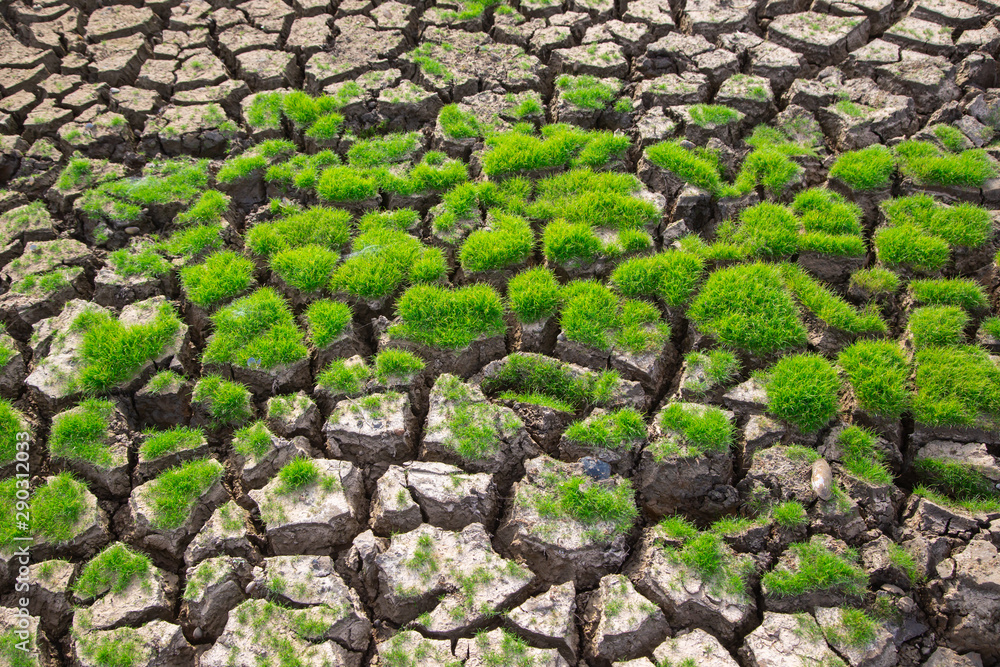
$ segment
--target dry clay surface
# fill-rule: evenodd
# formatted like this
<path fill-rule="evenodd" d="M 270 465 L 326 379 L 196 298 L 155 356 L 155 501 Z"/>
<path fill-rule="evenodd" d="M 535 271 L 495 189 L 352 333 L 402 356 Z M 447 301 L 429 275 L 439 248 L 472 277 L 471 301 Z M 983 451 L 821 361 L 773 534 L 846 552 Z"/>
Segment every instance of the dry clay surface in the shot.
<path fill-rule="evenodd" d="M 1000 142 L 1000 5 L 993 0 L 149 0 L 6 0 L 0 4 L 0 581 L 0 665 L 108 667 L 391 667 L 1000 666 Z M 30 489 L 31 529 L 14 519 L 21 489 Z M 34 534 L 26 571 L 14 537 Z"/>

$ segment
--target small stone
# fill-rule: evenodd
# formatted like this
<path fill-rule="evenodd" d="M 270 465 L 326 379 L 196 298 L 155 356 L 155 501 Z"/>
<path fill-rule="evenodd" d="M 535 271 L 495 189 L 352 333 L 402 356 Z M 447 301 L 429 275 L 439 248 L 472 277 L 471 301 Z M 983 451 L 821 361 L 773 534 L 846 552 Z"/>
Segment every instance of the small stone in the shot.
<path fill-rule="evenodd" d="M 116 87 L 112 87 L 111 89 L 110 87 L 110 93 L 113 94 L 118 94 L 120 91 L 120 89 Z"/>
<path fill-rule="evenodd" d="M 832 471 L 830 466 L 825 459 L 820 458 L 815 462 L 812 467 L 811 485 L 814 492 L 819 498 L 825 501 L 832 497 Z"/>
<path fill-rule="evenodd" d="M 125 228 L 125 233 L 131 236 L 138 235 L 141 231 L 139 227 L 131 226 Z"/>
<path fill-rule="evenodd" d="M 584 457 L 581 461 L 583 472 L 594 480 L 604 480 L 610 478 L 611 474 L 611 466 L 606 462 L 600 461 L 592 457 Z"/>

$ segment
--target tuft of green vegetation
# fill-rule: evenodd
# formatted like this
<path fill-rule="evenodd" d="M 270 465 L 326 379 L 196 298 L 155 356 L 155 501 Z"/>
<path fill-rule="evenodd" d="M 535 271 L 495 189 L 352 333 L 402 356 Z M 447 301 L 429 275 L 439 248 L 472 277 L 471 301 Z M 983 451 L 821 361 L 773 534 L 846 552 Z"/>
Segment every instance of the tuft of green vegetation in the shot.
<path fill-rule="evenodd" d="M 215 459 L 202 459 L 177 466 L 166 471 L 149 483 L 146 498 L 152 510 L 151 524 L 154 528 L 162 530 L 173 530 L 183 525 L 201 496 L 222 476 L 223 466 Z"/>
<path fill-rule="evenodd" d="M 320 478 L 319 466 L 311 459 L 301 456 L 295 458 L 284 466 L 279 472 L 278 477 L 280 481 L 280 493 L 290 493 L 314 483 Z"/>
<path fill-rule="evenodd" d="M 317 377 L 317 385 L 337 394 L 345 394 L 352 396 L 361 394 L 364 388 L 364 383 L 371 377 L 371 370 L 364 362 L 357 364 L 348 364 L 346 359 L 337 359 L 330 362 Z"/>
<path fill-rule="evenodd" d="M 722 105 L 696 104 L 689 107 L 687 110 L 692 122 L 701 127 L 720 126 L 728 124 L 741 119 L 743 115 L 738 111 L 727 106 Z"/>
<path fill-rule="evenodd" d="M 543 267 L 535 267 L 521 272 L 508 281 L 508 300 L 511 310 L 517 317 L 520 322 L 526 324 L 536 322 L 554 315 L 560 306 L 561 298 L 560 286 L 552 271 Z"/>
<path fill-rule="evenodd" d="M 993 338 L 1000 340 L 1000 317 L 989 317 L 982 321 L 981 326 L 981 330 Z"/>
<path fill-rule="evenodd" d="M 8 401 L 0 398 L 0 465 L 15 460 L 17 449 L 17 433 L 22 432 L 30 432 L 30 426 L 22 413 L 18 410 Z"/>
<path fill-rule="evenodd" d="M 602 110 L 608 107 L 617 97 L 621 87 L 620 81 L 612 80 L 604 80 L 588 75 L 578 76 L 562 75 L 556 81 L 556 87 L 559 92 L 560 98 L 579 108 L 590 110 Z"/>
<path fill-rule="evenodd" d="M 119 276 L 126 277 L 142 276 L 149 278 L 169 273 L 172 269 L 170 263 L 151 247 L 146 247 L 137 252 L 130 252 L 125 249 L 116 250 L 108 256 L 108 263 Z"/>
<path fill-rule="evenodd" d="M 923 458 L 914 462 L 914 471 L 923 488 L 932 492 L 942 494 L 966 506 L 977 503 L 984 505 L 993 504 L 1000 507 L 1000 495 L 995 486 L 995 482 L 974 465 L 956 461 L 928 458 Z"/>
<path fill-rule="evenodd" d="M 312 207 L 303 211 L 294 212 L 271 222 L 259 223 L 248 231 L 246 241 L 248 249 L 257 255 L 269 257 L 280 251 L 307 245 L 316 245 L 336 251 L 341 249 L 349 239 L 350 214 L 346 211 L 324 207 Z"/>
<path fill-rule="evenodd" d="M 676 141 L 666 141 L 648 147 L 645 152 L 646 157 L 654 164 L 671 172 L 684 181 L 718 196 L 723 192 L 724 184 L 719 168 L 718 162 L 702 153 L 687 150 Z"/>
<path fill-rule="evenodd" d="M 259 420 L 234 431 L 232 443 L 234 451 L 250 460 L 259 460 L 272 449 L 272 434 L 264 422 Z"/>
<path fill-rule="evenodd" d="M 720 269 L 712 273 L 689 309 L 688 316 L 703 332 L 714 337 L 724 346 L 759 354 L 770 353 L 804 346 L 807 339 L 807 332 L 799 317 L 795 303 L 784 289 L 780 271 L 772 266 L 757 263 Z"/>
<path fill-rule="evenodd" d="M 852 387 L 859 406 L 864 410 L 878 416 L 893 418 L 898 418 L 908 407 L 910 400 L 908 385 L 910 366 L 908 359 L 898 344 L 892 341 L 858 341 L 842 351 L 838 358 L 838 364 L 843 368 Z"/>
<path fill-rule="evenodd" d="M 489 212 L 487 223 L 490 228 L 473 231 L 462 246 L 458 257 L 463 270 L 469 273 L 501 269 L 522 264 L 527 260 L 535 244 L 534 234 L 528 221 L 521 217 L 495 209 Z"/>
<path fill-rule="evenodd" d="M 317 349 L 322 349 L 337 339 L 346 332 L 350 334 L 350 324 L 352 320 L 352 311 L 346 303 L 330 300 L 320 300 L 311 303 L 305 312 L 305 318 L 307 323 L 310 343 Z"/>
<path fill-rule="evenodd" d="M 388 164 L 404 162 L 412 158 L 421 149 L 421 136 L 417 131 L 408 133 L 393 133 L 359 141 L 353 144 L 348 152 L 348 161 L 351 166 L 369 168 L 384 166 Z"/>
<path fill-rule="evenodd" d="M 380 352 L 374 357 L 374 376 L 379 382 L 386 383 L 393 379 L 406 379 L 424 369 L 426 362 L 407 350 L 388 349 Z"/>
<path fill-rule="evenodd" d="M 429 247 L 403 231 L 389 228 L 374 228 L 358 236 L 352 244 L 352 253 L 335 272 L 330 281 L 331 289 L 367 299 L 377 299 L 392 295 L 407 281 L 412 283 L 433 282 L 443 277 L 447 268 L 443 255 L 439 249 Z"/>
<path fill-rule="evenodd" d="M 668 546 L 664 548 L 665 555 L 668 559 L 681 564 L 693 571 L 712 595 L 721 595 L 743 599 L 748 595 L 748 580 L 755 567 L 752 558 L 737 555 L 725 543 L 720 535 L 714 532 L 698 532 L 693 526 L 678 537 L 684 541 L 681 547 Z"/>
<path fill-rule="evenodd" d="M 227 250 L 209 256 L 203 263 L 181 269 L 181 284 L 188 299 L 193 303 L 203 308 L 211 308 L 246 291 L 254 282 L 253 274 L 254 262 L 231 251 Z"/>
<path fill-rule="evenodd" d="M 671 334 L 669 325 L 663 322 L 661 312 L 649 302 L 629 299 L 620 299 L 606 287 L 596 282 L 584 281 L 575 281 L 563 288 L 564 303 L 560 321 L 566 339 L 605 350 L 616 348 L 636 354 L 659 351 L 669 339 Z"/>
<path fill-rule="evenodd" d="M 615 371 L 578 374 L 568 365 L 552 358 L 533 354 L 515 353 L 506 357 L 506 361 L 495 376 L 483 379 L 482 390 L 491 395 L 510 389 L 526 394 L 541 394 L 555 398 L 570 405 L 578 412 L 590 406 L 608 404 L 619 378 Z"/>
<path fill-rule="evenodd" d="M 94 399 L 87 399 L 74 409 L 61 413 L 54 418 L 49 439 L 49 449 L 52 456 L 62 458 L 81 459 L 106 468 L 111 467 L 114 461 L 107 443 L 110 421 L 116 406 L 110 401 Z"/>
<path fill-rule="evenodd" d="M 222 246 L 222 225 L 197 225 L 175 232 L 163 245 L 164 250 L 169 254 L 189 258 L 202 255 L 210 251 L 219 250 Z"/>
<path fill-rule="evenodd" d="M 152 565 L 148 557 L 133 550 L 122 542 L 116 542 L 106 548 L 85 565 L 73 586 L 74 592 L 80 597 L 85 599 L 94 598 L 109 592 L 118 593 L 125 590 L 134 581 L 144 582 L 152 573 Z"/>
<path fill-rule="evenodd" d="M 445 349 L 464 348 L 480 337 L 500 335 L 505 331 L 502 302 L 495 290 L 487 285 L 472 285 L 462 288 L 448 289 L 431 285 L 417 285 L 408 289 L 399 300 L 396 311 L 402 322 L 389 328 L 390 335 Z"/>
<path fill-rule="evenodd" d="M 803 174 L 803 168 L 795 162 L 783 151 L 768 147 L 755 150 L 746 157 L 733 185 L 734 190 L 741 194 L 749 193 L 759 185 L 772 197 L 780 197 L 788 186 Z"/>
<path fill-rule="evenodd" d="M 210 416 L 221 425 L 230 425 L 247 420 L 252 416 L 252 407 L 250 393 L 244 385 L 226 380 L 216 375 L 206 375 L 201 378 L 195 386 L 192 398 L 194 402 L 204 404 Z"/>
<path fill-rule="evenodd" d="M 807 513 L 803 505 L 797 501 L 786 501 L 771 508 L 770 514 L 774 521 L 781 527 L 791 529 L 806 525 L 808 521 Z"/>
<path fill-rule="evenodd" d="M 461 111 L 457 104 L 453 103 L 443 107 L 439 113 L 438 118 L 443 133 L 447 138 L 456 139 L 477 138 L 482 136 L 482 129 L 474 113 Z"/>
<path fill-rule="evenodd" d="M 630 142 L 626 136 L 613 134 L 606 131 L 587 131 L 564 124 L 553 124 L 542 127 L 542 138 L 516 130 L 490 135 L 486 140 L 487 149 L 483 157 L 483 170 L 489 177 L 499 177 L 546 168 L 565 166 L 580 166 L 601 167 L 614 157 L 621 155 L 628 149 Z"/>
<path fill-rule="evenodd" d="M 148 431 L 144 433 L 145 438 L 139 449 L 140 456 L 147 461 L 172 453 L 187 449 L 191 449 L 198 446 L 204 442 L 204 435 L 200 429 L 177 425 L 165 431 Z"/>
<path fill-rule="evenodd" d="M 960 345 L 965 341 L 965 330 L 969 323 L 970 319 L 967 313 L 958 306 L 927 306 L 918 308 L 911 312 L 907 328 L 913 338 L 914 347 L 918 350 L 930 346 L 937 346 Z"/>
<path fill-rule="evenodd" d="M 928 347 L 917 352 L 916 391 L 913 401 L 913 412 L 916 422 L 930 426 L 970 426 L 986 416 L 995 419 L 1000 416 L 1000 369 L 990 359 L 986 351 L 974 346 L 957 346 L 953 347 Z"/>
<path fill-rule="evenodd" d="M 850 151 L 840 154 L 830 169 L 829 175 L 842 181 L 855 191 L 867 191 L 883 189 L 888 187 L 896 168 L 896 162 L 891 151 L 883 145 L 876 144 L 857 151 Z"/>
<path fill-rule="evenodd" d="M 910 282 L 909 286 L 915 300 L 922 304 L 938 306 L 957 306 L 969 311 L 989 309 L 989 300 L 982 286 L 976 280 L 956 279 L 936 279 L 915 280 Z"/>
<path fill-rule="evenodd" d="M 307 245 L 281 251 L 272 256 L 270 263 L 272 270 L 286 283 L 297 290 L 307 293 L 317 293 L 326 287 L 336 266 L 340 259 L 340 255 L 318 245 Z"/>
<path fill-rule="evenodd" d="M 813 354 L 798 354 L 782 358 L 769 370 L 764 383 L 768 397 L 768 411 L 781 419 L 795 425 L 803 432 L 813 432 L 826 425 L 837 413 L 840 382 L 835 368 L 823 357 Z"/>
<path fill-rule="evenodd" d="M 668 307 L 683 307 L 689 302 L 704 273 L 704 260 L 697 255 L 675 250 L 669 250 L 652 256 L 629 259 L 618 266 L 611 275 L 611 282 L 623 295 L 632 298 L 647 297 L 660 298 Z"/>
<path fill-rule="evenodd" d="M 800 595 L 813 591 L 830 591 L 853 597 L 860 597 L 867 589 L 868 578 L 863 568 L 857 565 L 857 553 L 850 549 L 844 556 L 836 554 L 823 545 L 822 539 L 817 536 L 806 542 L 802 542 L 791 545 L 789 549 L 795 559 L 795 568 L 789 568 L 783 564 L 764 575 L 761 581 L 765 596 L 786 597 Z"/>
<path fill-rule="evenodd" d="M 570 518 L 587 526 L 605 522 L 611 525 L 604 537 L 611 537 L 628 532 L 636 522 L 638 514 L 631 482 L 627 479 L 620 479 L 612 486 L 596 482 L 583 475 L 570 477 L 562 481 L 556 481 L 553 490 L 539 493 L 532 501 L 536 510 L 542 518 L 557 519 L 562 517 Z"/>
<path fill-rule="evenodd" d="M 713 387 L 727 385 L 739 375 L 741 367 L 741 362 L 732 352 L 725 350 L 713 350 L 705 352 L 690 352 L 685 356 L 685 360 L 689 367 L 700 367 L 705 376 L 703 380 L 689 381 L 684 385 L 685 389 L 699 393 L 704 393 Z"/>
<path fill-rule="evenodd" d="M 250 295 L 237 300 L 213 315 L 212 320 L 215 330 L 204 351 L 203 358 L 204 363 L 228 363 L 245 367 L 251 358 L 263 369 L 271 369 L 298 361 L 308 356 L 308 350 L 302 341 L 303 337 L 286 302 L 272 288 L 262 288 Z"/>
<path fill-rule="evenodd" d="M 35 491 L 31 500 L 31 525 L 35 536 L 49 543 L 59 543 L 68 541 L 77 535 L 80 531 L 79 523 L 87 506 L 87 487 L 68 472 L 63 472 L 49 479 L 46 484 Z"/>
<path fill-rule="evenodd" d="M 144 365 L 160 356 L 179 330 L 181 322 L 170 303 L 163 303 L 155 310 L 155 318 L 146 323 L 129 326 L 123 324 L 105 311 L 86 311 L 77 316 L 71 325 L 71 330 L 82 333 L 82 341 L 78 354 L 82 366 L 75 381 L 83 390 L 96 392 L 108 390 L 134 377 Z"/>
<path fill-rule="evenodd" d="M 849 426 L 841 431 L 836 441 L 842 452 L 842 461 L 845 469 L 859 478 L 876 485 L 888 485 L 893 483 L 893 476 L 884 461 L 884 454 L 876 447 L 877 435 L 865 429 L 855 426 Z"/>
<path fill-rule="evenodd" d="M 992 236 L 992 222 L 988 211 L 975 205 L 963 203 L 952 206 L 941 206 L 929 195 L 913 195 L 886 201 L 882 207 L 889 226 L 878 231 L 874 239 L 880 261 L 890 266 L 906 264 L 925 272 L 938 271 L 947 264 L 950 258 L 949 245 L 974 248 L 982 246 Z"/>
<path fill-rule="evenodd" d="M 220 224 L 224 213 L 229 209 L 231 198 L 216 190 L 206 190 L 189 208 L 177 215 L 174 219 L 174 225 L 187 225 L 192 223 L 201 225 Z"/>
<path fill-rule="evenodd" d="M 835 626 L 824 628 L 823 631 L 829 641 L 835 645 L 845 645 L 850 648 L 860 650 L 872 645 L 877 635 L 878 625 L 877 621 L 861 610 L 847 607 L 839 609 L 840 615 L 839 623 Z"/>
<path fill-rule="evenodd" d="M 694 404 L 670 403 L 660 414 L 660 425 L 667 433 L 665 442 L 654 445 L 654 458 L 661 460 L 671 455 L 686 457 L 726 453 L 732 445 L 735 428 L 727 415 L 719 408 Z M 679 438 L 681 442 L 675 442 L 675 438 Z"/>
<path fill-rule="evenodd" d="M 577 444 L 597 449 L 617 450 L 627 447 L 632 447 L 637 442 L 646 438 L 646 425 L 642 414 L 629 407 L 598 415 L 593 415 L 584 420 L 572 423 L 563 434 L 565 439 Z"/>
<path fill-rule="evenodd" d="M 879 267 L 866 268 L 852 273 L 850 280 L 851 284 L 856 286 L 874 296 L 894 294 L 898 290 L 900 283 L 898 275 L 887 269 Z"/>
<path fill-rule="evenodd" d="M 888 327 L 876 311 L 871 308 L 859 313 L 845 301 L 810 276 L 803 270 L 795 265 L 785 264 L 780 267 L 781 272 L 787 286 L 801 304 L 829 326 L 853 334 L 871 333 L 884 334 L 888 332 Z"/>
<path fill-rule="evenodd" d="M 997 176 L 997 171 L 986 152 L 981 149 L 969 149 L 956 154 L 944 152 L 932 143 L 918 140 L 907 140 L 898 144 L 894 149 L 899 162 L 902 174 L 913 179 L 920 184 L 938 186 L 957 186 L 978 188 L 988 179 Z"/>

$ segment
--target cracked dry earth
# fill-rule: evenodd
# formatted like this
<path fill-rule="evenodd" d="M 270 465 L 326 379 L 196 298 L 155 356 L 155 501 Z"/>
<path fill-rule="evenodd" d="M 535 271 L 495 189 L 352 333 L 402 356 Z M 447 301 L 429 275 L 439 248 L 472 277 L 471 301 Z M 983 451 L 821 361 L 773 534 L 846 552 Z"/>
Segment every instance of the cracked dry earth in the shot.
<path fill-rule="evenodd" d="M 0 495 L 0 664 L 85 667 L 724 666 L 1000 666 L 1000 142 L 1000 6 L 992 0 L 183 0 L 4 0 L 0 5 Z M 32 533 L 29 566 L 15 552 Z"/>

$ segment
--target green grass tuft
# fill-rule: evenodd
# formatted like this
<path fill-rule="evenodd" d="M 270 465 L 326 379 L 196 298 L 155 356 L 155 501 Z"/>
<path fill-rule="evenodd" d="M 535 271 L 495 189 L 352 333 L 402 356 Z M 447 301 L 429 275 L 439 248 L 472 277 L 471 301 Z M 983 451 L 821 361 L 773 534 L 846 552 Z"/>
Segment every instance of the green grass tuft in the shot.
<path fill-rule="evenodd" d="M 144 433 L 145 438 L 139 449 L 140 456 L 147 461 L 175 452 L 196 447 L 204 442 L 204 435 L 200 429 L 183 426 L 176 426 L 164 431 L 148 431 Z"/>
<path fill-rule="evenodd" d="M 916 421 L 929 426 L 971 426 L 983 417 L 1000 418 L 1000 370 L 983 349 L 972 346 L 957 346 L 953 347 L 930 347 L 917 351 L 916 394 L 913 400 L 913 414 Z"/>
<path fill-rule="evenodd" d="M 555 314 L 560 306 L 561 298 L 560 286 L 555 276 L 549 269 L 542 267 L 537 267 L 523 271 L 512 278 L 508 283 L 508 299 L 511 311 L 515 314 L 521 323 L 526 324 L 540 321 Z"/>
<path fill-rule="evenodd" d="M 794 570 L 781 565 L 764 575 L 761 581 L 765 596 L 784 597 L 800 595 L 814 591 L 828 591 L 859 598 L 867 589 L 868 577 L 864 570 L 856 564 L 857 554 L 851 550 L 845 557 L 838 555 L 826 548 L 818 538 L 814 538 L 810 541 L 797 543 L 790 546 L 789 551 L 794 555 L 797 566 Z"/>
<path fill-rule="evenodd" d="M 764 384 L 768 395 L 768 412 L 796 426 L 803 432 L 813 432 L 826 425 L 837 413 L 840 382 L 835 369 L 827 360 L 815 354 L 799 354 L 782 358 L 769 371 Z"/>
<path fill-rule="evenodd" d="M 181 284 L 188 299 L 193 303 L 203 308 L 211 308 L 246 291 L 253 285 L 254 262 L 231 251 L 227 250 L 209 256 L 203 263 L 181 269 Z"/>
<path fill-rule="evenodd" d="M 83 599 L 94 598 L 105 593 L 121 593 L 134 581 L 145 581 L 152 573 L 152 565 L 148 557 L 133 550 L 125 544 L 118 542 L 109 546 L 88 562 L 73 585 L 74 592 Z"/>
<path fill-rule="evenodd" d="M 89 311 L 79 314 L 70 327 L 83 335 L 78 354 L 82 366 L 75 381 L 86 391 L 104 391 L 117 386 L 134 377 L 144 365 L 160 356 L 179 331 L 180 321 L 170 303 L 162 303 L 156 311 L 155 318 L 146 323 L 129 326 L 123 324 L 105 311 Z"/>
<path fill-rule="evenodd" d="M 642 414 L 630 408 L 626 408 L 590 417 L 584 420 L 572 423 L 564 433 L 564 438 L 576 444 L 598 449 L 618 450 L 627 447 L 633 447 L 636 442 L 646 438 L 646 425 Z"/>
<path fill-rule="evenodd" d="M 206 375 L 195 385 L 192 400 L 197 403 L 202 403 L 211 417 L 218 423 L 222 425 L 230 425 L 247 420 L 252 416 L 251 394 L 243 384 L 228 381 L 216 375 Z"/>
<path fill-rule="evenodd" d="M 346 211 L 322 207 L 312 207 L 304 211 L 299 211 L 270 222 L 257 224 L 247 232 L 246 246 L 255 254 L 268 257 L 283 250 L 310 245 L 316 245 L 333 250 L 340 250 L 349 239 L 350 214 Z"/>
<path fill-rule="evenodd" d="M 593 76 L 578 76 L 562 75 L 556 81 L 556 87 L 559 92 L 560 98 L 579 108 L 590 110 L 602 110 L 608 107 L 617 97 L 621 86 L 620 82 L 615 82 L 616 86 Z"/>
<path fill-rule="evenodd" d="M 922 304 L 938 306 L 957 306 L 970 311 L 989 308 L 989 300 L 982 286 L 976 281 L 965 279 L 942 279 L 938 280 L 912 280 L 909 286 L 915 300 Z"/>
<path fill-rule="evenodd" d="M 876 416 L 897 418 L 908 408 L 910 401 L 910 393 L 908 387 L 908 378 L 910 371 L 910 365 L 905 354 L 898 344 L 893 341 L 858 341 L 842 351 L 838 358 L 838 364 L 843 368 L 852 387 L 859 406 L 864 410 Z"/>
<path fill-rule="evenodd" d="M 49 479 L 44 485 L 35 491 L 31 500 L 31 525 L 35 536 L 49 543 L 60 543 L 68 541 L 77 535 L 84 526 L 78 526 L 87 505 L 87 486 L 76 479 L 71 473 L 63 472 Z"/>
<path fill-rule="evenodd" d="M 870 431 L 856 426 L 850 426 L 841 431 L 836 442 L 843 453 L 843 464 L 846 470 L 863 480 L 876 485 L 891 485 L 894 479 L 884 460 L 884 454 L 876 447 L 877 435 Z"/>
<path fill-rule="evenodd" d="M 673 173 L 682 180 L 716 195 L 721 193 L 724 185 L 717 162 L 709 159 L 693 151 L 688 150 L 675 141 L 665 141 L 646 148 L 646 157 L 654 164 Z"/>
<path fill-rule="evenodd" d="M 350 325 L 352 318 L 352 311 L 348 305 L 340 302 L 329 300 L 320 300 L 310 304 L 305 313 L 305 318 L 308 326 L 309 340 L 316 349 L 322 349 L 345 333 L 350 333 Z"/>
<path fill-rule="evenodd" d="M 684 447 L 679 449 L 676 443 L 665 444 L 660 452 L 654 453 L 654 458 L 661 459 L 668 454 L 677 453 L 683 456 L 697 456 L 709 454 L 721 454 L 728 451 L 733 442 L 735 427 L 726 414 L 719 408 L 694 404 L 671 403 L 660 414 L 660 424 L 664 430 L 678 435 L 681 439 Z"/>
<path fill-rule="evenodd" d="M 307 245 L 299 247 L 280 251 L 272 256 L 270 263 L 271 268 L 286 283 L 300 292 L 315 294 L 324 289 L 329 282 L 333 272 L 340 259 L 339 254 L 317 245 Z"/>
<path fill-rule="evenodd" d="M 222 476 L 223 466 L 213 459 L 202 459 L 171 468 L 149 483 L 146 498 L 152 510 L 151 524 L 154 528 L 162 530 L 173 530 L 183 525 L 201 496 Z"/>
<path fill-rule="evenodd" d="M 911 313 L 907 327 L 913 339 L 914 347 L 919 350 L 926 347 L 935 346 L 960 345 L 965 341 L 965 330 L 969 324 L 970 319 L 964 310 L 956 306 L 927 306 L 916 309 Z"/>
<path fill-rule="evenodd" d="M 831 178 L 836 178 L 842 181 L 855 191 L 867 191 L 888 188 L 896 168 L 896 162 L 891 151 L 884 146 L 876 144 L 860 150 L 842 153 L 831 166 L 829 174 Z"/>
<path fill-rule="evenodd" d="M 298 361 L 308 356 L 308 351 L 303 342 L 303 337 L 286 302 L 272 288 L 263 288 L 250 295 L 237 300 L 211 316 L 215 331 L 209 340 L 203 355 L 204 363 L 228 363 L 246 367 L 249 359 L 254 358 L 261 369 L 271 369 Z"/>
<path fill-rule="evenodd" d="M 106 468 L 112 466 L 114 462 L 106 441 L 109 436 L 109 425 L 116 406 L 110 401 L 94 399 L 89 399 L 80 403 L 77 408 L 61 413 L 54 418 L 49 439 L 49 449 L 52 456 L 62 458 L 81 459 Z"/>
<path fill-rule="evenodd" d="M 397 305 L 397 313 L 402 321 L 390 328 L 390 335 L 435 347 L 447 349 L 464 348 L 480 337 L 502 335 L 505 330 L 502 301 L 494 289 L 485 285 L 473 285 L 461 288 L 450 289 L 429 285 L 418 285 L 410 288 L 403 294 Z"/>

